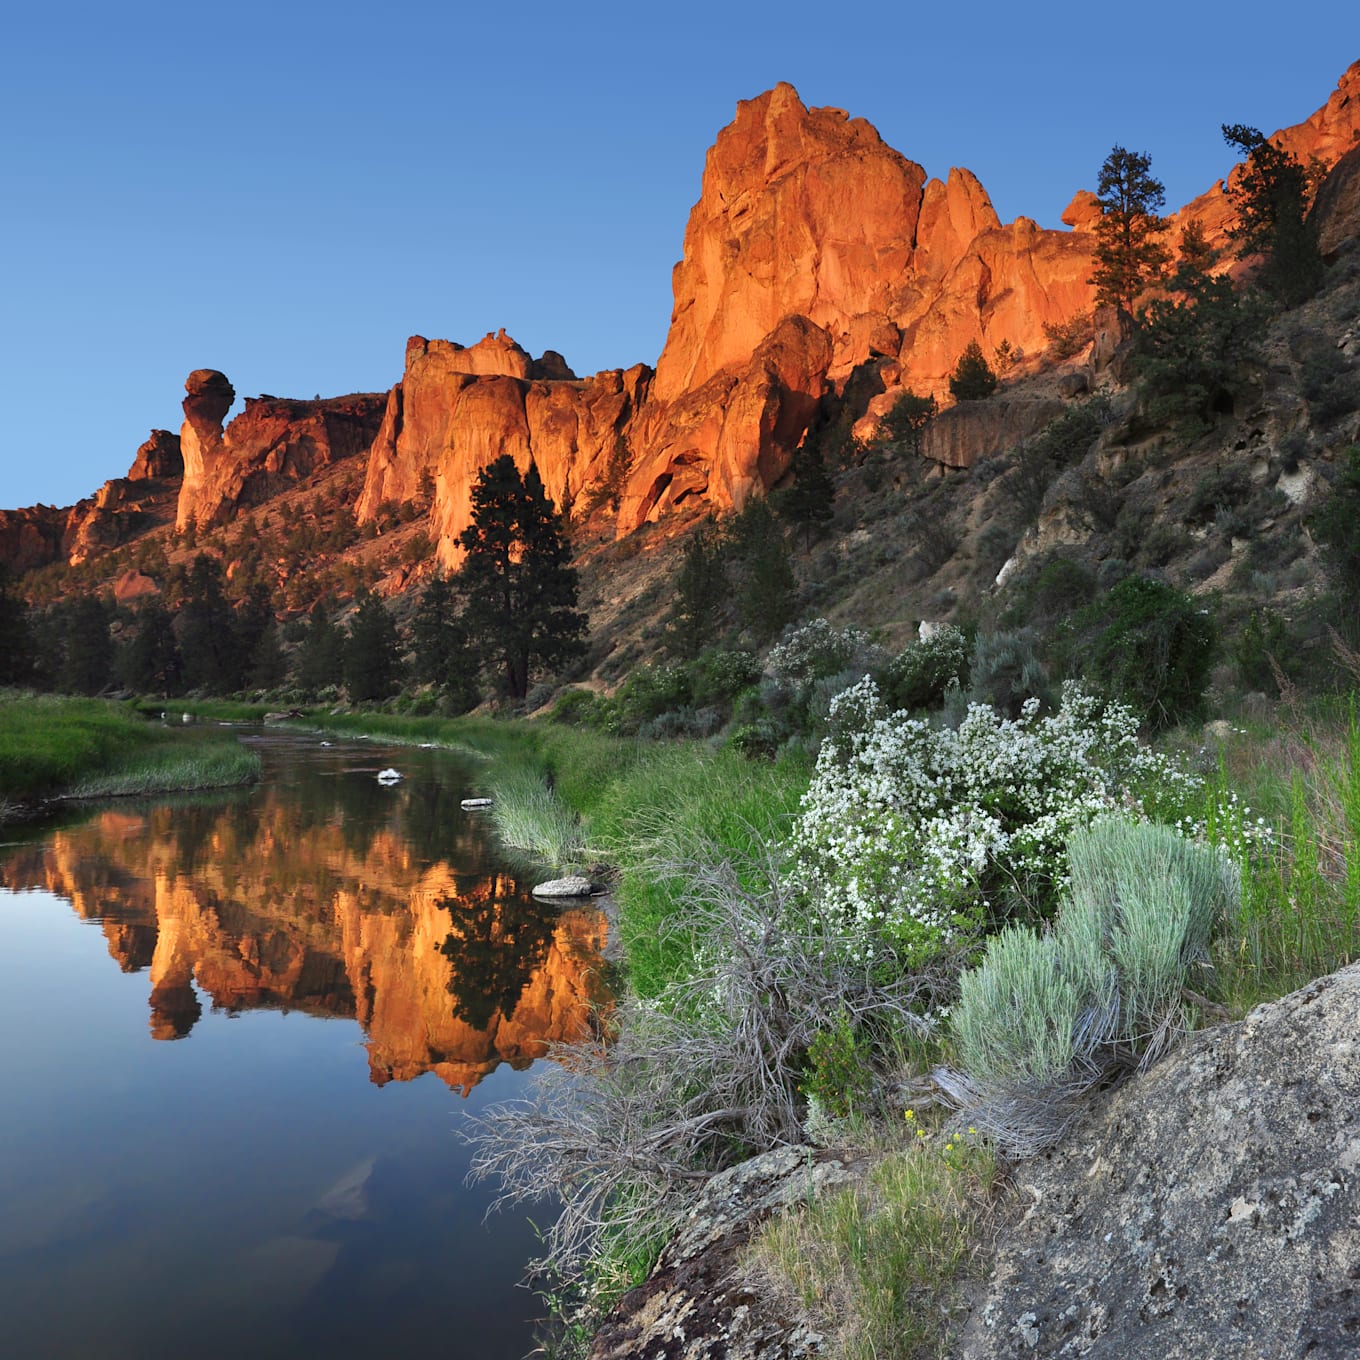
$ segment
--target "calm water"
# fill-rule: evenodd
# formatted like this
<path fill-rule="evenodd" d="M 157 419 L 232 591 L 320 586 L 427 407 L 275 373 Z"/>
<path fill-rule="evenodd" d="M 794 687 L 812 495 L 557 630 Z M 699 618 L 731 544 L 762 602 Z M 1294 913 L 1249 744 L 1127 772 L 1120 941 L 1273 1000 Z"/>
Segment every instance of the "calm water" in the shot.
<path fill-rule="evenodd" d="M 78 822 L 21 833 L 0 855 L 0 1355 L 155 1360 L 165 1357 L 521 1357 L 530 1347 L 538 1301 L 517 1283 L 537 1244 L 526 1221 L 503 1214 L 482 1223 L 489 1191 L 463 1185 L 469 1151 L 453 1135 L 465 1114 L 515 1094 L 547 1040 L 579 1034 L 587 1005 L 598 997 L 604 921 L 595 911 L 539 907 L 458 800 L 476 791 L 477 770 L 438 753 L 273 736 L 255 739 L 267 765 L 264 783 L 247 794 L 172 804 L 109 805 Z M 373 776 L 389 763 L 406 773 L 405 783 L 384 789 Z"/>

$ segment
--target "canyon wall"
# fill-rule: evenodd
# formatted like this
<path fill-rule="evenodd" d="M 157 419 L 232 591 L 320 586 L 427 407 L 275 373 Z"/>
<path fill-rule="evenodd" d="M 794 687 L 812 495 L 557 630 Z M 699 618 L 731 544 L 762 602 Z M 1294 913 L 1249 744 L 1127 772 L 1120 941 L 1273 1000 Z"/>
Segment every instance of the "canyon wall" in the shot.
<path fill-rule="evenodd" d="M 388 394 L 381 426 L 373 443 L 357 514 L 361 522 L 375 517 L 383 503 L 413 500 L 423 479 L 433 487 L 431 522 L 441 561 L 451 567 L 462 557 L 456 539 L 470 521 L 471 491 L 481 470 L 504 453 L 512 456 L 522 473 L 534 461 L 548 494 L 559 507 L 571 505 L 582 492 L 601 479 L 621 440 L 626 445 L 633 420 L 646 398 L 652 374 L 646 366 L 600 372 L 585 380 L 576 379 L 561 356 L 551 351 L 536 361 L 502 331 L 470 347 L 417 336 L 408 340 L 403 378 Z"/>
<path fill-rule="evenodd" d="M 1046 328 L 1090 312 L 1096 200 L 1081 189 L 1062 217 L 1067 230 L 1046 230 L 1024 216 L 1003 224 L 977 177 L 958 167 L 939 180 L 885 144 L 870 123 L 833 108 L 807 108 L 787 83 L 744 102 L 710 148 L 673 279 L 673 313 L 656 371 L 640 364 L 579 379 L 555 351 L 534 359 L 502 331 L 470 346 L 416 336 L 408 343 L 401 380 L 388 392 L 309 401 L 256 398 L 224 429 L 235 392 L 224 374 L 206 368 L 189 375 L 180 437 L 157 431 L 128 473 L 73 509 L 0 512 L 0 559 L 21 570 L 66 556 L 80 561 L 165 520 L 156 496 L 177 483 L 176 526 L 217 524 L 353 455 L 368 457 L 357 517 L 374 520 L 385 505 L 430 493 L 430 531 L 442 564 L 456 566 L 477 473 L 504 452 L 523 470 L 533 461 L 558 507 L 574 506 L 609 479 L 619 536 L 684 509 L 730 510 L 779 483 L 805 434 L 853 391 L 858 433 L 867 434 L 903 387 L 946 398 L 948 375 L 969 341 L 991 354 L 1003 341 L 1033 358 L 1048 347 Z M 1326 170 L 1345 160 L 1318 200 L 1318 223 L 1329 254 L 1357 228 L 1355 150 L 1360 138 L 1360 67 L 1354 63 L 1322 109 L 1271 138 L 1301 160 Z M 1188 222 L 1199 222 L 1213 244 L 1226 245 L 1232 206 L 1221 181 L 1173 216 L 1171 241 Z M 872 364 L 874 384 L 850 382 Z"/>

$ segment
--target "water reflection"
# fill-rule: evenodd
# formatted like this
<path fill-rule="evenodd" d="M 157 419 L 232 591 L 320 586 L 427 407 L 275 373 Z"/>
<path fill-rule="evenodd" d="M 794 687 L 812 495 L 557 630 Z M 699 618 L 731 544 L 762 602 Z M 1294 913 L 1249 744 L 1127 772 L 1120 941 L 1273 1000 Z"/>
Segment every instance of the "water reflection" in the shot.
<path fill-rule="evenodd" d="M 147 972 L 150 1033 L 159 1041 L 185 1038 L 202 1018 L 204 1002 L 225 1013 L 272 1009 L 357 1020 L 365 1032 L 371 1081 L 379 1085 L 432 1072 L 464 1094 L 501 1062 L 525 1067 L 553 1041 L 578 1038 L 603 996 L 599 963 L 605 940 L 605 918 L 592 908 L 560 910 L 534 901 L 523 881 L 497 863 L 484 828 L 458 806 L 468 791 L 468 770 L 428 753 L 402 753 L 412 777 L 395 788 L 378 787 L 364 752 L 285 743 L 266 744 L 267 782 L 249 798 L 104 811 L 0 858 L 0 887 L 43 888 L 69 901 L 80 917 L 100 924 L 110 954 L 124 972 Z"/>

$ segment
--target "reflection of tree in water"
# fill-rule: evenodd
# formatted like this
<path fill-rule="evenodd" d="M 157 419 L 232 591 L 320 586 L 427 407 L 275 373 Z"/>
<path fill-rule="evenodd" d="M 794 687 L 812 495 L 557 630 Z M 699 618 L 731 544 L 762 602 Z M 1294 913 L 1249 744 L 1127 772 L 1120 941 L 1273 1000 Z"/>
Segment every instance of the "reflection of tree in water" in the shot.
<path fill-rule="evenodd" d="M 557 920 L 556 910 L 524 893 L 512 877 L 498 875 L 478 881 L 466 895 L 445 899 L 439 904 L 450 911 L 452 928 L 439 950 L 450 962 L 449 993 L 455 997 L 454 1015 L 477 1030 L 486 1030 L 495 1014 L 511 1015 L 527 983 L 546 958 Z"/>

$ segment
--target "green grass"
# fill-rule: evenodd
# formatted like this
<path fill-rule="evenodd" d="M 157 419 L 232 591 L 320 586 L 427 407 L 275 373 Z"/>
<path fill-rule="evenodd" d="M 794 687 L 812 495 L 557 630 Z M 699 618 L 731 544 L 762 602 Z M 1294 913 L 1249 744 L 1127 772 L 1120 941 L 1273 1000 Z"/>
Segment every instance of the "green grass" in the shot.
<path fill-rule="evenodd" d="M 828 1334 L 828 1355 L 847 1360 L 909 1360 L 947 1354 L 951 1333 L 951 1295 L 955 1284 L 969 1273 L 982 1254 L 983 1230 L 997 1178 L 995 1160 L 984 1145 L 956 1142 L 940 1134 L 879 1158 L 861 1184 L 826 1191 L 809 1203 L 773 1219 L 754 1240 L 750 1258 L 782 1292 L 792 1296 Z"/>
<path fill-rule="evenodd" d="M 8 693 L 0 694 L 0 802 L 10 808 L 54 798 L 199 787 L 245 782 L 258 774 L 258 759 L 232 742 L 214 741 L 201 731 L 169 729 L 141 718 L 132 706 L 101 700 Z"/>
<path fill-rule="evenodd" d="M 560 871 L 579 865 L 582 851 L 582 828 L 579 816 L 557 797 L 543 777 L 534 769 L 521 766 L 506 771 L 493 780 L 491 817 L 498 835 L 505 845 L 527 852 L 536 859 Z"/>
<path fill-rule="evenodd" d="M 203 743 L 198 749 L 157 751 L 115 771 L 88 776 L 78 781 L 61 795 L 68 799 L 95 799 L 115 796 L 144 795 L 239 786 L 255 782 L 260 776 L 262 763 L 258 754 L 236 743 Z"/>
<path fill-rule="evenodd" d="M 1290 726 L 1246 738 L 1226 758 L 1218 776 L 1219 790 L 1234 789 L 1250 812 L 1237 813 L 1217 834 L 1227 838 L 1235 829 L 1233 823 L 1262 818 L 1272 833 L 1270 842 L 1242 856 L 1243 892 L 1237 912 L 1223 927 L 1215 946 L 1216 991 L 1237 1012 L 1285 994 L 1360 958 L 1360 720 L 1352 709 L 1343 716 L 1333 712 L 1303 716 Z"/>

